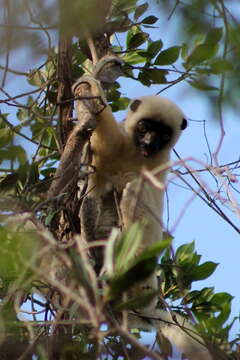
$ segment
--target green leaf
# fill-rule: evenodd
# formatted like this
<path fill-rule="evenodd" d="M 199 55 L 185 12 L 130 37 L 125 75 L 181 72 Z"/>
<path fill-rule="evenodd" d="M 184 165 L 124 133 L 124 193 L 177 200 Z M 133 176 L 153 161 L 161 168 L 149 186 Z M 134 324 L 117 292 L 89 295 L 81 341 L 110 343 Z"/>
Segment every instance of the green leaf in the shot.
<path fill-rule="evenodd" d="M 140 22 L 143 24 L 147 24 L 151 25 L 155 23 L 157 20 L 158 22 L 158 18 L 154 16 L 149 16 L 147 17 Z"/>
<path fill-rule="evenodd" d="M 200 280 L 202 280 L 208 278 L 215 270 L 218 265 L 218 263 L 210 262 L 206 262 L 201 265 L 198 266 L 192 271 L 191 276 L 195 281 Z"/>
<path fill-rule="evenodd" d="M 111 104 L 112 111 L 114 112 L 118 111 L 125 110 L 129 104 L 130 100 L 129 98 L 125 97 L 120 97 L 118 100 Z"/>
<path fill-rule="evenodd" d="M 14 134 L 10 129 L 6 127 L 7 128 L 0 129 L 0 146 L 1 148 L 4 147 L 10 143 L 11 143 L 12 140 L 14 136 Z"/>
<path fill-rule="evenodd" d="M 164 240 L 160 240 L 150 247 L 144 250 L 142 254 L 137 257 L 135 261 L 136 263 L 141 261 L 150 259 L 157 256 L 158 257 L 165 249 L 171 245 L 172 239 L 170 236 L 169 238 Z"/>
<path fill-rule="evenodd" d="M 212 298 L 211 302 L 215 304 L 216 306 L 221 307 L 226 301 L 227 303 L 231 302 L 234 297 L 228 293 L 222 292 L 218 293 L 216 293 Z"/>
<path fill-rule="evenodd" d="M 151 42 L 148 47 L 147 50 L 147 54 L 148 54 L 150 58 L 154 58 L 161 49 L 162 49 L 163 43 L 161 40 L 156 40 L 158 41 Z"/>
<path fill-rule="evenodd" d="M 129 44 L 131 40 L 132 37 L 137 34 L 142 32 L 141 28 L 138 26 L 134 26 L 127 32 L 126 41 L 126 46 L 127 50 L 129 48 Z"/>
<path fill-rule="evenodd" d="M 7 149 L 1 150 L 0 155 L 0 161 L 8 160 L 13 161 L 18 160 L 20 164 L 24 164 L 27 160 L 27 158 L 25 150 L 20 146 L 19 146 L 11 145 L 13 146 L 8 146 Z"/>
<path fill-rule="evenodd" d="M 115 296 L 128 289 L 135 284 L 148 278 L 153 272 L 156 269 L 158 256 L 170 245 L 172 238 L 159 241 L 149 248 L 143 251 L 140 255 L 136 257 L 137 250 L 140 244 L 142 233 L 141 235 L 139 224 L 137 223 L 131 226 L 129 233 L 129 230 L 122 241 L 117 242 L 121 249 L 116 250 L 117 258 L 115 255 L 115 272 L 109 281 L 110 287 L 110 296 Z M 110 243 L 107 247 L 111 247 Z"/>
<path fill-rule="evenodd" d="M 34 162 L 30 164 L 27 162 L 26 162 L 20 166 L 18 170 L 19 178 L 23 184 L 27 179 L 28 181 L 28 183 L 32 185 L 39 181 L 39 172 L 38 163 L 34 163 Z"/>
<path fill-rule="evenodd" d="M 143 69 L 139 74 L 138 79 L 144 84 L 148 86 L 152 84 L 163 84 L 167 82 L 166 77 L 166 76 L 168 72 L 164 70 L 158 69 Z"/>
<path fill-rule="evenodd" d="M 139 309 L 144 307 L 148 305 L 159 293 L 159 291 L 157 290 L 153 290 L 151 291 L 146 292 L 148 293 L 143 292 L 143 294 L 138 294 L 137 296 L 131 297 L 128 301 L 117 303 L 114 307 L 115 310 L 117 311 L 121 311 L 127 309 Z"/>
<path fill-rule="evenodd" d="M 189 55 L 186 60 L 186 65 L 185 63 L 186 68 L 188 68 L 192 66 L 194 66 L 212 58 L 215 56 L 218 50 L 218 43 L 221 39 L 222 35 L 222 28 L 212 28 L 214 29 L 210 29 L 204 41 L 199 44 L 197 44 L 193 50 Z"/>
<path fill-rule="evenodd" d="M 205 43 L 210 45 L 214 45 L 218 43 L 221 39 L 222 38 L 223 30 L 221 27 L 217 27 L 209 30 L 206 36 Z"/>
<path fill-rule="evenodd" d="M 187 68 L 194 66 L 212 58 L 215 56 L 218 50 L 218 45 L 216 44 L 211 45 L 213 44 L 203 43 L 205 44 L 201 44 L 195 47 L 188 57 L 187 60 L 186 64 L 185 64 Z"/>
<path fill-rule="evenodd" d="M 14 228 L 0 227 L 1 248 L 0 257 L 0 276 L 2 276 L 10 281 L 17 279 L 23 281 L 29 277 L 29 274 L 25 273 L 24 279 L 23 276 L 19 277 L 19 275 L 24 273 L 27 268 L 29 263 L 34 263 L 36 259 L 34 261 L 34 256 L 38 247 L 38 236 L 34 228 L 28 225 L 20 224 L 14 224 Z"/>
<path fill-rule="evenodd" d="M 11 173 L 13 174 L 9 174 L 3 178 L 0 182 L 0 192 L 3 193 L 8 193 L 14 191 L 16 187 L 17 182 L 19 179 L 19 174 L 17 173 Z"/>
<path fill-rule="evenodd" d="M 118 13 L 121 12 L 128 12 L 128 13 L 134 10 L 135 10 L 136 5 L 137 1 L 138 0 L 118 0 L 116 8 L 116 10 Z"/>
<path fill-rule="evenodd" d="M 2 148 L 9 144 L 13 140 L 15 133 L 11 130 L 6 122 L 8 115 L 9 114 L 4 114 L 0 112 L 0 148 Z"/>
<path fill-rule="evenodd" d="M 17 112 L 17 118 L 21 121 L 23 121 L 27 119 L 28 118 L 29 118 L 29 112 L 28 109 L 20 108 L 19 108 Z M 31 120 L 29 119 L 29 123 Z"/>
<path fill-rule="evenodd" d="M 109 280 L 110 290 L 110 297 L 115 297 L 119 296 L 123 292 L 127 290 L 137 283 L 142 281 L 148 278 L 154 271 L 157 265 L 157 257 L 154 257 L 149 259 L 140 261 L 131 267 L 125 272 L 119 275 L 113 277 Z"/>
<path fill-rule="evenodd" d="M 192 303 L 194 300 L 198 300 L 200 296 L 200 291 L 196 290 L 194 290 L 188 293 L 184 296 L 183 303 L 186 304 Z"/>
<path fill-rule="evenodd" d="M 206 300 L 210 300 L 212 297 L 214 293 L 214 288 L 212 287 L 205 287 L 207 288 L 203 288 L 200 292 L 202 297 L 206 299 Z"/>
<path fill-rule="evenodd" d="M 121 96 L 121 92 L 118 90 L 117 89 L 117 88 L 112 87 L 112 88 L 108 90 L 107 95 L 107 100 L 110 102 L 118 101 L 119 100 Z"/>
<path fill-rule="evenodd" d="M 142 84 L 146 86 L 150 86 L 151 85 L 151 81 L 147 75 L 147 74 L 144 70 L 140 72 L 139 71 L 138 79 Z"/>
<path fill-rule="evenodd" d="M 56 134 L 55 133 L 55 129 L 52 127 L 49 127 L 45 128 L 43 133 L 41 135 L 41 143 L 45 145 L 50 147 L 54 147 L 56 146 L 55 139 Z"/>
<path fill-rule="evenodd" d="M 13 157 L 14 158 L 18 159 L 19 163 L 21 164 L 25 164 L 27 161 L 27 156 L 25 151 L 23 147 L 19 146 L 13 146 L 15 145 L 11 146 L 9 150 L 10 150 Z"/>
<path fill-rule="evenodd" d="M 137 8 L 134 15 L 134 19 L 135 21 L 139 19 L 138 18 L 144 14 L 148 8 L 150 6 L 146 3 L 145 3 L 141 5 L 137 7 Z"/>
<path fill-rule="evenodd" d="M 180 51 L 181 48 L 178 46 L 174 46 L 162 51 L 158 56 L 155 62 L 155 65 L 166 65 L 173 64 L 178 59 Z"/>
<path fill-rule="evenodd" d="M 230 61 L 223 59 L 218 59 L 211 63 L 210 68 L 211 73 L 218 74 L 224 73 L 230 71 L 232 71 L 234 69 L 233 65 Z"/>
<path fill-rule="evenodd" d="M 142 239 L 142 225 L 138 223 L 134 223 L 118 240 L 116 243 L 115 250 L 115 271 L 116 273 L 124 269 L 125 268 L 129 267 L 129 263 L 135 259 L 137 250 L 139 247 L 140 243 Z M 111 239 L 110 237 L 110 241 L 111 243 Z M 109 246 L 111 246 L 110 244 L 109 242 Z"/>
<path fill-rule="evenodd" d="M 218 326 L 220 329 L 228 319 L 231 312 L 231 303 L 230 301 L 222 304 L 221 309 L 222 307 L 222 310 L 218 316 L 216 317 Z"/>
<path fill-rule="evenodd" d="M 149 34 L 143 32 L 139 32 L 131 37 L 128 43 L 128 49 L 133 49 L 137 48 L 141 45 L 146 42 L 149 36 Z"/>
<path fill-rule="evenodd" d="M 184 60 L 186 60 L 188 56 L 189 47 L 188 44 L 184 43 L 183 42 L 181 49 L 181 55 Z"/>
<path fill-rule="evenodd" d="M 201 80 L 194 80 L 192 81 L 188 81 L 189 84 L 195 88 L 197 88 L 199 90 L 205 91 L 209 91 L 218 90 L 218 88 L 210 85 L 204 81 L 203 80 L 199 81 Z"/>

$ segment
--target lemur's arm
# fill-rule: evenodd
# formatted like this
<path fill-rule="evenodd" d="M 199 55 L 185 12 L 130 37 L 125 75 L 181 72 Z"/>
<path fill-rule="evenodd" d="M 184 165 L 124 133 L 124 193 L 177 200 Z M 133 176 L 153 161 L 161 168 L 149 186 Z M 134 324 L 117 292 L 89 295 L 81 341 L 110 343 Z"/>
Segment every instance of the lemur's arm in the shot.
<path fill-rule="evenodd" d="M 112 153 L 119 151 L 122 145 L 123 139 L 123 134 L 120 128 L 113 115 L 111 108 L 107 103 L 104 92 L 99 81 L 92 77 L 88 75 L 82 77 L 74 84 L 73 89 L 75 95 L 77 95 L 78 87 L 85 83 L 89 85 L 91 90 L 90 91 L 94 98 L 95 106 L 94 113 L 97 122 L 96 127 L 91 137 L 91 145 L 97 157 L 98 156 L 102 158 L 100 159 L 112 157 Z M 78 118 L 80 119 L 82 115 L 82 103 L 85 104 L 86 103 L 84 99 L 79 99 L 81 100 L 77 100 L 76 109 Z"/>
<path fill-rule="evenodd" d="M 113 56 L 109 56 L 100 60 L 96 66 L 92 77 L 89 76 L 80 78 L 72 87 L 73 94 L 82 98 L 77 102 L 78 123 L 69 136 L 60 160 L 60 163 L 48 192 L 48 199 L 52 199 L 62 193 L 67 192 L 68 185 L 72 180 L 78 178 L 79 167 L 82 150 L 85 144 L 89 139 L 96 126 L 96 122 L 102 124 L 96 132 L 96 136 L 101 138 L 104 134 L 104 143 L 108 144 L 107 149 L 110 153 L 117 136 L 117 124 L 113 116 L 110 108 L 106 103 L 105 96 L 99 81 L 105 84 L 112 84 L 120 74 L 122 62 L 119 58 Z M 91 98 L 97 96 L 98 100 Z M 99 151 L 105 150 L 100 147 Z M 102 117 L 105 120 L 101 121 Z M 98 81 L 94 77 L 100 80 Z"/>

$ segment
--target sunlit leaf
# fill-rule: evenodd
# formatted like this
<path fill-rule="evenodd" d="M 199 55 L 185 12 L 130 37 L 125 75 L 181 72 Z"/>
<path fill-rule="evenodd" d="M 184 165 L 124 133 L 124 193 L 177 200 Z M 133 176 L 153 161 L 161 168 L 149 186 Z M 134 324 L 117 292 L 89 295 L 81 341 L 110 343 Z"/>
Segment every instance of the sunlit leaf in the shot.
<path fill-rule="evenodd" d="M 188 254 L 192 254 L 195 248 L 195 243 L 193 240 L 193 242 L 186 244 L 184 244 L 179 247 L 178 248 L 176 252 L 176 258 L 179 262 L 180 259 L 185 257 L 187 253 Z"/>
<path fill-rule="evenodd" d="M 29 75 L 28 78 L 29 85 L 30 84 L 36 86 L 41 87 L 45 84 L 47 79 L 45 74 L 39 70 L 32 70 Z"/>
<path fill-rule="evenodd" d="M 130 52 L 124 55 L 123 60 L 127 63 L 134 65 L 135 64 L 142 63 L 146 62 L 146 61 L 145 57 L 142 56 L 138 53 L 140 52 L 135 51 L 134 52 Z"/>

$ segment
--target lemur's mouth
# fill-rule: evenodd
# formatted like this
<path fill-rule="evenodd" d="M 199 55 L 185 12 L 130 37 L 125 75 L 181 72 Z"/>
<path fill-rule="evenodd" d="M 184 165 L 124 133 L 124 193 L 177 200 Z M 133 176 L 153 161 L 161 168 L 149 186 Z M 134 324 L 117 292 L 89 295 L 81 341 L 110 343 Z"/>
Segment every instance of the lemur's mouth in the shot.
<path fill-rule="evenodd" d="M 140 145 L 140 150 L 141 154 L 145 157 L 148 157 L 152 155 L 153 153 L 151 149 L 152 148 L 147 147 L 146 145 L 142 145 L 141 147 Z"/>

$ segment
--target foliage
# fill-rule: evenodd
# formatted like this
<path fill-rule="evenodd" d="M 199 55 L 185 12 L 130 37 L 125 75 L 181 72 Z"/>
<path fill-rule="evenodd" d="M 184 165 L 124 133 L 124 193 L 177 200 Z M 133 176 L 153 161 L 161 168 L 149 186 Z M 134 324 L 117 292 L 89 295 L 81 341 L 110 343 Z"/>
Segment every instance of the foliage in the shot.
<path fill-rule="evenodd" d="M 195 282 L 209 278 L 218 265 L 211 261 L 200 263 L 201 257 L 196 251 L 194 243 L 184 244 L 174 251 L 169 237 L 137 257 L 135 253 L 141 233 L 137 223 L 119 239 L 119 235 L 113 233 L 107 243 L 105 262 L 107 274 L 99 280 L 85 251 L 76 239 L 77 250 L 69 245 L 65 248 L 56 245 L 54 235 L 47 230 L 55 215 L 49 207 L 46 194 L 59 160 L 59 86 L 57 33 L 65 32 L 72 41 L 72 82 L 82 75 L 89 67 L 89 61 L 83 38 L 84 25 L 94 33 L 107 32 L 113 51 L 121 56 L 125 63 L 124 75 L 128 80 L 148 86 L 157 85 L 161 91 L 184 81 L 190 86 L 202 91 L 212 103 L 217 103 L 220 116 L 222 104 L 234 108 L 238 101 L 238 67 L 240 54 L 239 33 L 239 22 L 222 0 L 207 1 L 193 0 L 186 4 L 180 1 L 158 1 L 161 10 L 152 14 L 148 2 L 133 0 L 113 0 L 111 10 L 107 7 L 95 12 L 96 1 L 41 2 L 37 1 L 31 4 L 26 0 L 16 2 L 6 1 L 4 6 L 5 14 L 2 18 L 4 31 L 2 38 L 1 60 L 2 66 L 0 128 L 0 190 L 1 194 L 0 207 L 0 292 L 1 300 L 0 337 L 1 349 L 13 359 L 24 353 L 25 359 L 36 355 L 39 359 L 54 358 L 68 359 L 70 354 L 75 358 L 87 359 L 100 358 L 124 358 L 139 359 L 149 355 L 149 348 L 138 347 L 136 341 L 141 339 L 142 333 L 129 334 L 119 327 L 119 318 L 122 311 L 143 306 L 149 299 L 138 295 L 129 299 L 121 295 L 136 283 L 136 276 L 143 280 L 157 267 L 160 287 L 159 307 L 169 308 L 196 320 L 196 328 L 230 359 L 237 359 L 239 337 L 230 341 L 230 331 L 235 320 L 230 317 L 232 295 L 225 293 L 215 293 L 213 286 L 193 291 Z M 186 33 L 179 32 L 180 40 L 168 46 L 164 37 L 154 40 L 152 34 L 162 16 L 167 12 L 171 21 L 177 13 L 181 30 L 186 28 Z M 229 220 L 222 207 L 186 164 L 178 164 L 183 166 L 174 172 L 181 178 L 186 170 L 202 190 L 202 199 L 235 230 L 239 232 L 238 227 Z M 114 112 L 127 108 L 129 98 L 121 96 L 120 84 L 116 82 L 106 95 Z M 57 276 L 46 286 L 50 272 L 58 273 L 63 267 L 71 276 L 72 281 L 62 282 Z M 23 70 L 17 68 L 17 62 L 9 62 L 11 52 L 20 59 L 24 50 L 30 56 Z M 32 322 L 19 321 L 19 310 L 27 301 Z M 206 166 L 205 170 L 218 179 L 221 174 L 221 168 L 216 160 L 214 167 Z M 58 292 L 63 292 L 68 300 L 64 305 L 57 302 Z M 52 253 L 57 258 L 56 269 L 48 269 Z M 234 183 L 236 179 L 229 168 L 226 172 L 227 182 Z M 57 310 L 68 313 L 67 321 L 59 316 L 52 322 Z M 39 266 L 43 258 L 46 267 L 43 272 Z M 45 299 L 36 295 L 39 291 L 45 295 Z M 85 320 L 85 312 L 89 315 L 91 322 Z M 158 266 L 156 260 L 159 255 L 161 260 Z M 50 292 L 54 305 L 49 302 Z M 14 80 L 14 89 L 10 91 L 11 87 Z M 149 294 L 150 299 L 157 294 Z"/>

